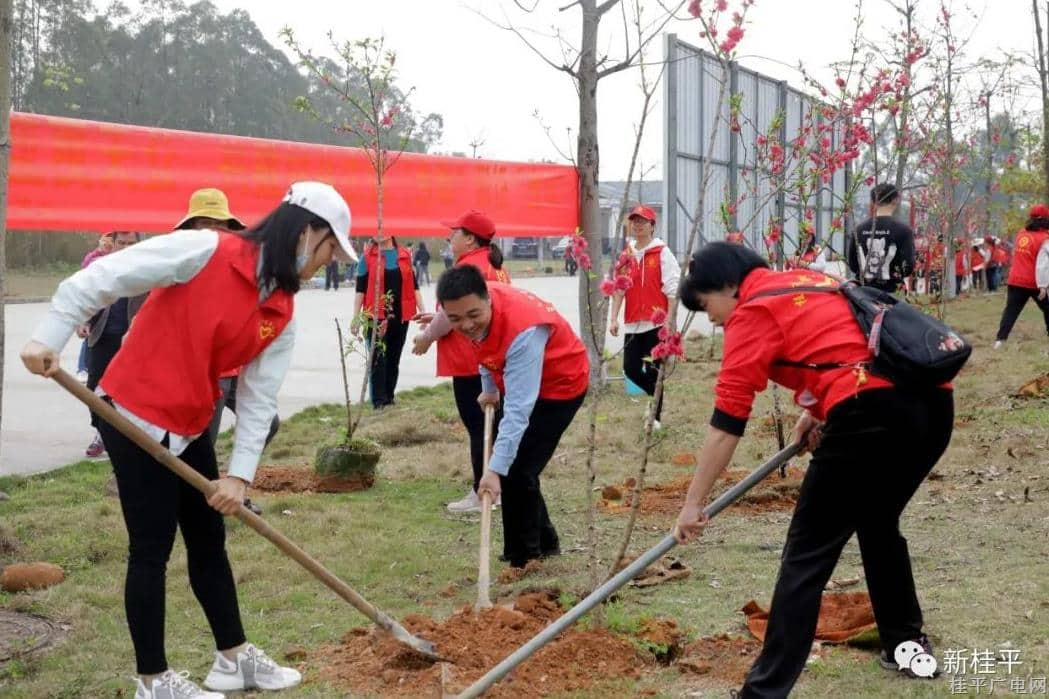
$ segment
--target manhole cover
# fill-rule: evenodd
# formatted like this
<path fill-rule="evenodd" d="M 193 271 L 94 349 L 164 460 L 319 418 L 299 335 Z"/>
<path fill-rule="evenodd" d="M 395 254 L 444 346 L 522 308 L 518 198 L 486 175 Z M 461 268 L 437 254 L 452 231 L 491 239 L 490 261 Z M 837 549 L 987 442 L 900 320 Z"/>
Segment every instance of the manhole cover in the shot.
<path fill-rule="evenodd" d="M 4 610 L 0 610 L 0 666 L 15 658 L 22 657 L 41 651 L 57 643 L 65 634 L 66 630 L 64 626 L 42 617 Z"/>

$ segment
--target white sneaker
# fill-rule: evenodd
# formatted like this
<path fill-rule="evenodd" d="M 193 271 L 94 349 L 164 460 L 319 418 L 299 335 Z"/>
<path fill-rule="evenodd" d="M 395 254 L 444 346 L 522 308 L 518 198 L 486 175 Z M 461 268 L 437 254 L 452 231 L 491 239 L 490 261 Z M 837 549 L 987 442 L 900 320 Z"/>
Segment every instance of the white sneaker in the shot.
<path fill-rule="evenodd" d="M 996 350 L 1000 349 L 1002 347 L 1003 341 L 999 340 L 996 340 L 993 345 L 993 349 Z"/>
<path fill-rule="evenodd" d="M 151 681 L 151 687 L 147 688 L 140 678 L 136 678 L 136 692 L 133 699 L 225 699 L 225 695 L 219 692 L 207 692 L 188 679 L 188 672 L 177 673 L 169 669 Z"/>
<path fill-rule="evenodd" d="M 85 371 L 78 371 L 76 375 L 77 380 L 81 383 L 85 384 L 88 380 L 88 373 Z"/>
<path fill-rule="evenodd" d="M 652 429 L 654 433 L 663 429 L 660 421 L 658 420 L 653 420 L 653 425 Z"/>
<path fill-rule="evenodd" d="M 463 514 L 480 513 L 481 509 L 481 500 L 477 493 L 471 489 L 461 500 L 450 503 L 447 506 L 448 511 L 457 514 Z M 501 495 L 492 506 L 492 511 L 501 505 Z"/>
<path fill-rule="evenodd" d="M 206 687 L 213 690 L 232 691 L 251 689 L 276 690 L 285 689 L 298 685 L 303 677 L 296 669 L 279 666 L 262 651 L 252 644 L 248 644 L 244 650 L 237 653 L 237 662 L 229 661 L 222 653 L 217 652 L 214 664 L 204 681 Z"/>

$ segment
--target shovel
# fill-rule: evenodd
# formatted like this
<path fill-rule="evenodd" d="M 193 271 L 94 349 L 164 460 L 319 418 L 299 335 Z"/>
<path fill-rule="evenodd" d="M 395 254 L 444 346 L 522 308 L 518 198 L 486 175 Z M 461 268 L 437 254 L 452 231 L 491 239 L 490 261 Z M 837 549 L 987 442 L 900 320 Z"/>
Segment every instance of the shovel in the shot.
<path fill-rule="evenodd" d="M 481 694 L 547 643 L 554 639 L 581 617 L 602 601 L 672 549 L 678 543 L 672 533 L 665 538 L 595 590 L 589 595 L 471 685 L 459 695 L 459 699 L 471 699 Z M 801 442 L 788 446 L 720 496 L 702 511 L 711 518 L 737 500 L 755 485 L 798 453 L 801 448 Z"/>
<path fill-rule="evenodd" d="M 372 605 L 315 559 L 257 515 L 242 505 L 235 516 L 268 540 L 381 628 L 389 633 L 397 640 L 423 656 L 435 660 L 442 660 L 432 643 L 412 635 L 394 619 Z M 214 488 L 213 483 L 125 418 L 110 405 L 60 368 L 52 378 L 112 426 L 158 461 L 206 496 L 210 495 Z"/>
<path fill-rule="evenodd" d="M 491 493 L 486 490 L 482 496 L 481 503 L 481 524 L 479 558 L 478 591 L 478 597 L 474 608 L 478 610 L 493 607 L 489 596 L 490 580 L 490 543 L 492 500 Z M 495 408 L 491 405 L 486 405 L 484 420 L 484 441 L 483 472 L 487 472 L 489 466 L 491 455 Z"/>

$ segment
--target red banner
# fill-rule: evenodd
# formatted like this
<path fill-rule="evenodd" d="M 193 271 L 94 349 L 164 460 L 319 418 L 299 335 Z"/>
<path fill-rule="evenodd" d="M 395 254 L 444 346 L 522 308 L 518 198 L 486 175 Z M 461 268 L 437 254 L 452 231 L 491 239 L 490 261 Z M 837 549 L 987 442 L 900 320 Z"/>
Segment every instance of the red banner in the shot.
<path fill-rule="evenodd" d="M 7 226 L 9 230 L 114 231 L 166 232 L 184 216 L 191 191 L 204 187 L 218 187 L 228 195 L 233 213 L 249 225 L 276 206 L 292 181 L 319 180 L 333 184 L 351 205 L 353 236 L 366 236 L 375 232 L 377 207 L 375 177 L 365 151 L 360 149 L 140 127 L 14 112 L 11 119 L 12 142 Z M 383 228 L 392 235 L 407 237 L 448 235 L 438 223 L 471 208 L 483 209 L 495 220 L 500 237 L 559 236 L 573 233 L 578 225 L 578 183 L 575 168 L 559 165 L 517 163 L 405 153 L 387 173 L 384 185 Z"/>

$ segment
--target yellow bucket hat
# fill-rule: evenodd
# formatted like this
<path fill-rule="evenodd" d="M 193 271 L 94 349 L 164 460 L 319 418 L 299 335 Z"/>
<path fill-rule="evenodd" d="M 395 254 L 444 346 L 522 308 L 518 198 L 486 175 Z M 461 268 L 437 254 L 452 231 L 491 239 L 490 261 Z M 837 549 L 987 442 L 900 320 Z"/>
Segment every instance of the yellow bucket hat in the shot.
<path fill-rule="evenodd" d="M 188 212 L 184 218 L 176 225 L 174 229 L 182 229 L 195 218 L 202 217 L 225 221 L 229 230 L 243 230 L 246 226 L 230 212 L 228 199 L 224 192 L 215 188 L 204 188 L 194 191 L 190 198 Z"/>

